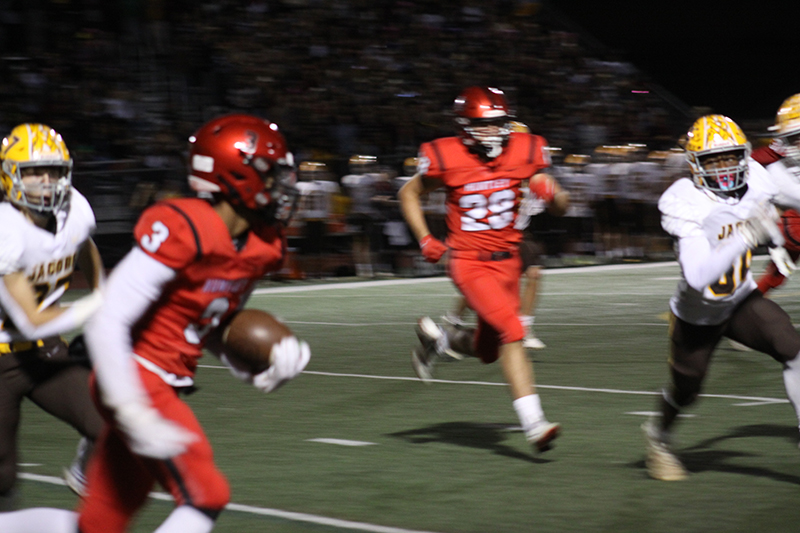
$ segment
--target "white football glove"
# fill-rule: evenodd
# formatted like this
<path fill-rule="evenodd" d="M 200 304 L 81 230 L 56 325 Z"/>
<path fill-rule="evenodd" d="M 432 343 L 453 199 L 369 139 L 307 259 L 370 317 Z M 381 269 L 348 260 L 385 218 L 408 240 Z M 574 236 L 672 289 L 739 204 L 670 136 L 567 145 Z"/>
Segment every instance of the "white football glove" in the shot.
<path fill-rule="evenodd" d="M 142 403 L 128 403 L 115 410 L 115 418 L 118 426 L 126 438 L 128 444 L 133 452 L 141 456 L 157 459 L 168 459 L 184 453 L 190 444 L 198 439 L 196 435 L 177 423 L 165 418 L 155 409 Z"/>
<path fill-rule="evenodd" d="M 284 337 L 278 344 L 273 345 L 270 356 L 271 363 L 270 368 L 252 377 L 252 382 L 255 387 L 266 393 L 272 392 L 301 373 L 310 360 L 310 349 L 306 341 L 300 341 L 294 336 Z"/>
<path fill-rule="evenodd" d="M 531 214 L 531 205 L 533 201 L 531 197 L 530 189 L 524 189 L 524 194 L 518 209 L 514 227 L 519 230 L 523 230 L 527 228 L 530 222 Z"/>
<path fill-rule="evenodd" d="M 783 246 L 775 246 L 773 247 L 769 247 L 769 254 L 772 261 L 780 273 L 788 278 L 797 267 L 787 251 Z"/>
<path fill-rule="evenodd" d="M 779 216 L 774 206 L 770 204 L 761 204 L 756 208 L 752 214 L 739 228 L 739 232 L 748 248 L 756 248 L 760 245 L 765 245 L 782 246 L 784 243 L 784 239 L 777 225 Z"/>

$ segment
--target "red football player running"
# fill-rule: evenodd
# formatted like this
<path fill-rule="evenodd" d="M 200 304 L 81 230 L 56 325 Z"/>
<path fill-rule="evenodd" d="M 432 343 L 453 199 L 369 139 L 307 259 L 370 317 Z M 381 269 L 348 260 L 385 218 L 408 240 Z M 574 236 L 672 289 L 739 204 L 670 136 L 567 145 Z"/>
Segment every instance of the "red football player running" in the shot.
<path fill-rule="evenodd" d="M 513 404 L 529 442 L 539 451 L 547 450 L 560 430 L 560 425 L 546 421 L 534 383 L 533 369 L 522 346 L 525 330 L 518 316 L 520 304 L 519 281 L 522 267 L 518 247 L 523 235 L 514 225 L 520 200 L 522 183 L 529 182 L 532 192 L 547 200 L 553 195 L 552 178 L 539 172 L 550 165 L 546 140 L 541 136 L 511 131 L 509 109 L 503 91 L 490 87 L 469 87 L 458 96 L 454 105 L 459 136 L 441 138 L 421 145 L 418 171 L 401 190 L 399 195 L 404 216 L 419 243 L 426 260 L 436 262 L 448 251 L 450 277 L 478 317 L 478 326 L 473 335 L 471 331 L 443 329 L 427 316 L 419 320 L 418 333 L 423 347 L 412 352 L 412 364 L 417 375 L 424 381 L 431 380 L 433 364 L 438 360 L 474 354 L 487 364 L 499 360 L 514 400 Z M 446 188 L 447 223 L 448 233 L 446 245 L 431 235 L 420 202 L 420 196 L 440 187 Z"/>
<path fill-rule="evenodd" d="M 774 180 L 786 187 L 800 187 L 800 94 L 795 94 L 784 101 L 777 112 L 775 125 L 770 128 L 776 135 L 771 144 L 753 151 L 752 157 L 766 168 Z M 783 249 L 777 248 L 769 249 L 773 260 L 767 267 L 765 272 L 757 281 L 759 291 L 765 293 L 782 285 L 795 266 L 795 262 L 800 256 L 800 213 L 793 209 L 786 209 L 782 213 L 779 225 L 785 240 Z"/>
<path fill-rule="evenodd" d="M 34 509 L 0 516 L 0 529 L 6 533 L 30 531 L 123 533 L 156 482 L 170 492 L 177 506 L 157 531 L 161 533 L 206 533 L 212 531 L 217 516 L 229 501 L 229 485 L 214 463 L 211 446 L 190 407 L 181 398 L 181 392 L 191 390 L 200 353 L 210 333 L 233 312 L 242 307 L 261 276 L 280 267 L 285 253 L 283 225 L 292 210 L 296 196 L 293 159 L 276 125 L 260 118 L 242 114 L 219 117 L 202 126 L 190 140 L 190 186 L 204 198 L 169 199 L 144 211 L 134 230 L 137 246 L 124 258 L 109 277 L 105 303 L 87 326 L 85 335 L 96 373 L 95 396 L 108 424 L 97 443 L 88 474 L 88 489 L 77 513 L 53 509 Z M 309 346 L 292 335 L 273 347 L 271 367 L 256 376 L 236 374 L 268 393 L 299 374 L 310 360 Z"/>

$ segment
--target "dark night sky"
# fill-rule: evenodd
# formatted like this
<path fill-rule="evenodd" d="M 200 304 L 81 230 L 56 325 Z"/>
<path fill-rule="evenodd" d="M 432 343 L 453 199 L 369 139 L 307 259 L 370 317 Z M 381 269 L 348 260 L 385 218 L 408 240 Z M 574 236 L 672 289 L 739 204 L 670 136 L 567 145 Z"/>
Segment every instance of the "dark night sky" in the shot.
<path fill-rule="evenodd" d="M 631 1 L 552 0 L 551 4 L 597 40 L 618 53 L 619 58 L 630 62 L 689 106 L 705 106 L 738 120 L 771 118 L 785 97 L 800 92 L 800 2 L 660 2 L 651 0 Z"/>

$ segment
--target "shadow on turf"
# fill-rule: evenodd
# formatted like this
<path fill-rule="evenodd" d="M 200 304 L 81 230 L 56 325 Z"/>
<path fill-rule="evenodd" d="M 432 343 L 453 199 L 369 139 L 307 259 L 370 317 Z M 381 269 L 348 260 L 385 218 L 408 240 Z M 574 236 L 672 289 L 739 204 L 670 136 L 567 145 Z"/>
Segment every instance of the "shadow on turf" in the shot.
<path fill-rule="evenodd" d="M 506 445 L 502 444 L 510 430 L 511 425 L 489 424 L 482 424 L 471 422 L 449 422 L 411 430 L 393 433 L 388 436 L 402 439 L 413 444 L 424 444 L 435 442 L 487 450 L 499 455 L 534 463 L 548 463 L 552 461 L 537 457 L 530 454 L 526 454 Z"/>
<path fill-rule="evenodd" d="M 699 473 L 709 471 L 731 473 L 767 478 L 777 481 L 800 485 L 800 477 L 786 473 L 778 472 L 762 467 L 727 463 L 731 459 L 756 456 L 756 454 L 745 452 L 710 448 L 731 439 L 737 439 L 753 437 L 769 437 L 788 441 L 790 446 L 796 446 L 797 436 L 797 429 L 790 426 L 767 424 L 757 424 L 737 427 L 725 434 L 702 441 L 688 448 L 677 450 L 677 454 L 687 469 L 692 473 Z M 631 465 L 632 467 L 646 469 L 643 459 Z"/>

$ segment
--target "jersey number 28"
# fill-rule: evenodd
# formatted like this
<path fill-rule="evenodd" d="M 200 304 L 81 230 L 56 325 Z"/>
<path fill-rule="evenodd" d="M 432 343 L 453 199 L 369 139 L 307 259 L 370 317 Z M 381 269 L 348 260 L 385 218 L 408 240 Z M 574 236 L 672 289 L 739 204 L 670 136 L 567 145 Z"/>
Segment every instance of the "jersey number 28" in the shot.
<path fill-rule="evenodd" d="M 466 231 L 476 231 L 499 230 L 513 223 L 514 218 L 515 192 L 509 189 L 504 189 L 492 193 L 488 197 L 481 194 L 473 194 L 462 196 L 459 200 L 459 207 L 468 210 L 461 215 L 461 230 Z M 481 222 L 484 218 L 487 222 Z"/>

